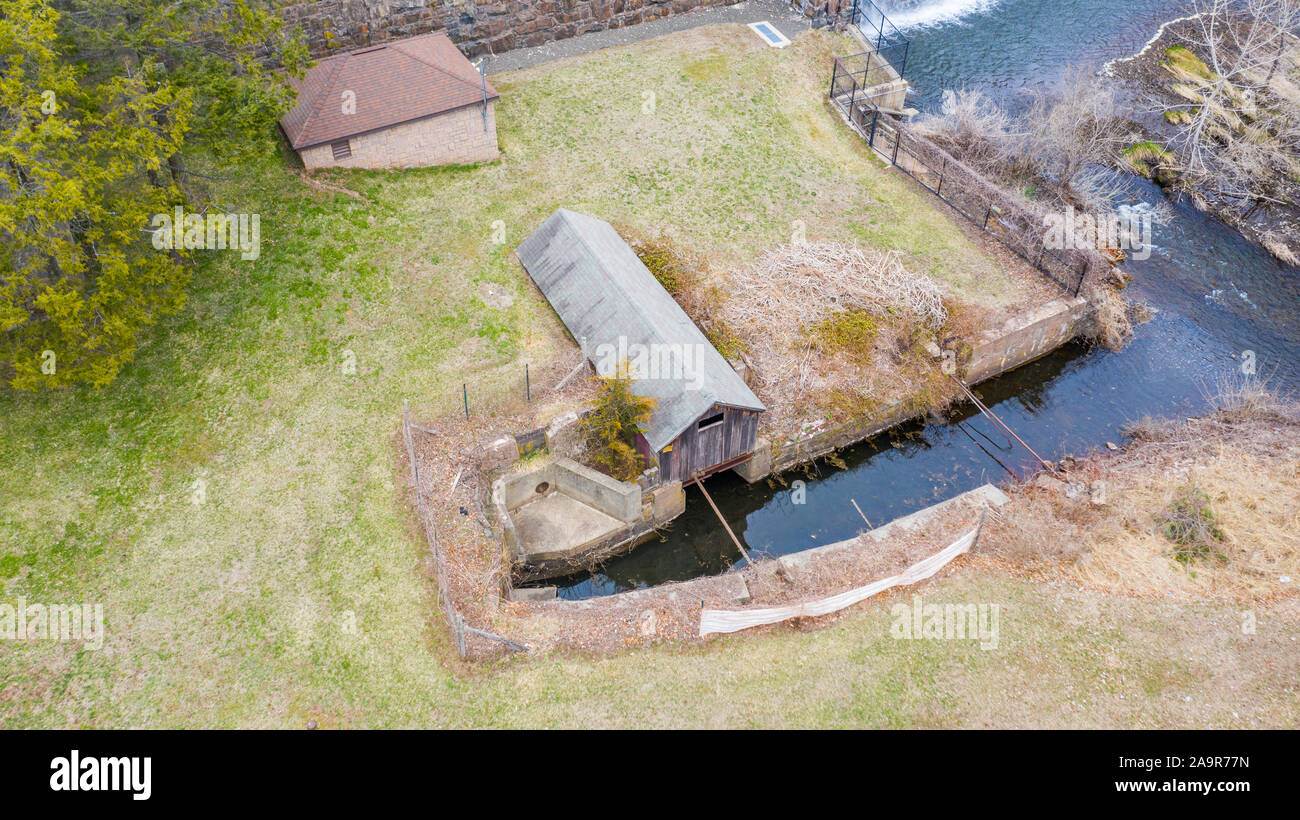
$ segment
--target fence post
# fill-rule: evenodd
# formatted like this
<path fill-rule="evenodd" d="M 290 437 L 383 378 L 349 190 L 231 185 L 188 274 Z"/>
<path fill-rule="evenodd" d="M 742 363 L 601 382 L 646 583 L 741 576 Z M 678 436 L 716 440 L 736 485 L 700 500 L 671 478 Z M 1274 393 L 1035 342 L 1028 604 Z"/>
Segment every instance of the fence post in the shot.
<path fill-rule="evenodd" d="M 874 149 L 874 139 L 876 131 L 876 126 L 879 115 L 879 110 L 873 110 L 871 126 L 868 138 L 868 144 L 870 148 Z"/>
<path fill-rule="evenodd" d="M 529 366 L 526 362 L 525 367 L 526 395 L 526 399 L 529 403 L 531 400 L 531 394 L 530 383 Z"/>
<path fill-rule="evenodd" d="M 463 395 L 464 411 L 466 419 L 469 420 L 469 416 L 467 394 L 467 384 L 463 384 Z"/>
<path fill-rule="evenodd" d="M 991 204 L 986 210 L 986 214 L 982 226 L 983 229 L 987 230 L 987 226 L 991 213 Z"/>
<path fill-rule="evenodd" d="M 943 161 L 943 165 L 941 167 L 938 186 L 936 191 L 936 195 L 942 198 L 942 190 L 944 179 L 946 172 L 946 166 L 947 158 L 945 157 Z"/>
<path fill-rule="evenodd" d="M 897 158 L 903 135 L 901 124 L 895 127 L 895 141 L 893 153 L 891 159 L 891 165 L 897 166 Z"/>

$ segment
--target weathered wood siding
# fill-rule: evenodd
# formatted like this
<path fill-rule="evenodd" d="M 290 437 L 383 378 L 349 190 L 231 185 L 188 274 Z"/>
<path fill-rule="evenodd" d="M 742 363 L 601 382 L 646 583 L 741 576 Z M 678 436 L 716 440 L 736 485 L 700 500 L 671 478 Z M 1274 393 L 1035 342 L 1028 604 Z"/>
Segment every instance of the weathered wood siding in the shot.
<path fill-rule="evenodd" d="M 671 444 L 671 450 L 659 453 L 660 478 L 664 481 L 678 480 L 687 481 L 696 471 L 702 471 L 752 452 L 757 435 L 759 412 L 715 405 L 702 415 Z M 698 426 L 700 420 L 710 417 L 722 411 L 724 417 L 722 422 L 701 431 Z"/>

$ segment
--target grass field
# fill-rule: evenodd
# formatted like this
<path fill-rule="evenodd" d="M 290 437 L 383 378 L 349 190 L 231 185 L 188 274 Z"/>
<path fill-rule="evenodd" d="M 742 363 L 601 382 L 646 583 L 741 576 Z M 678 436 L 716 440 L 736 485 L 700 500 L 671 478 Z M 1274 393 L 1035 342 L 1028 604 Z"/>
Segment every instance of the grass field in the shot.
<path fill-rule="evenodd" d="M 395 437 L 403 398 L 424 418 L 457 411 L 463 381 L 477 402 L 517 388 L 524 362 L 545 362 L 563 342 L 555 317 L 525 281 L 510 251 L 551 209 L 564 204 L 736 263 L 785 238 L 799 218 L 812 238 L 851 239 L 891 248 L 962 293 L 993 302 L 1010 297 L 996 267 L 930 202 L 876 166 L 821 102 L 826 54 L 842 48 L 829 34 L 811 33 L 786 50 L 766 49 L 740 29 L 694 31 L 499 78 L 502 162 L 475 168 L 339 173 L 328 179 L 362 193 L 369 203 L 307 187 L 282 164 L 231 170 L 218 199 L 230 210 L 261 213 L 263 248 L 256 263 L 231 255 L 204 259 L 185 312 L 163 324 L 110 388 L 41 394 L 0 393 L 0 601 L 103 604 L 109 633 L 102 651 L 46 641 L 0 643 L 0 725 L 10 727 L 321 726 L 753 725 L 931 725 L 1066 721 L 1074 713 L 1099 723 L 1180 724 L 1192 721 L 1174 694 L 1206 695 L 1220 669 L 1180 651 L 1181 632 L 1123 602 L 1111 605 L 1169 640 L 1125 640 L 1105 621 L 1072 627 L 1047 593 L 995 576 L 940 585 L 1014 604 L 1014 636 L 1001 659 L 951 641 L 902 646 L 887 637 L 887 610 L 873 607 L 821 632 L 728 640 L 704 649 L 659 648 L 606 659 L 546 658 L 466 671 L 456 667 L 420 564 L 423 549 L 404 495 Z M 1117 672 L 1099 680 L 1095 653 L 1113 645 Z M 1206 604 L 1185 615 L 1215 625 L 1232 614 Z M 507 308 L 489 308 L 483 295 L 490 284 L 514 298 Z M 1252 719 L 1276 724 L 1282 707 L 1259 703 Z M 1030 690 L 1023 701 L 989 702 L 990 693 Z M 1137 700 L 1112 702 L 1120 678 Z M 506 243 L 491 241 L 495 221 L 505 224 Z M 1245 685 L 1272 687 L 1267 670 Z M 1253 652 L 1228 641 L 1221 652 Z"/>

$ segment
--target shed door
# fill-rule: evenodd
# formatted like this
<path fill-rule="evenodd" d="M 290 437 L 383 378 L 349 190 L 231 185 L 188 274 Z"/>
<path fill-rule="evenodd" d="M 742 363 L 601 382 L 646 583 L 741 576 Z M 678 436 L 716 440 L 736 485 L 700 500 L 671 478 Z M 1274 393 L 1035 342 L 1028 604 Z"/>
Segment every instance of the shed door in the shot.
<path fill-rule="evenodd" d="M 704 470 L 728 460 L 725 450 L 726 436 L 725 411 L 720 408 L 697 421 L 695 445 L 691 468 L 695 470 Z"/>

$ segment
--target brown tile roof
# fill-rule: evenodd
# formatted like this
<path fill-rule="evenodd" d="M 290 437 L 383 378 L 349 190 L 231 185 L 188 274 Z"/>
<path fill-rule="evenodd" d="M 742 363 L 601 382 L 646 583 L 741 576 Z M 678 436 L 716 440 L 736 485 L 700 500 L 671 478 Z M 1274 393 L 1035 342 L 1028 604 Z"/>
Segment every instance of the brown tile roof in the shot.
<path fill-rule="evenodd" d="M 282 127 L 294 149 L 306 148 L 482 102 L 483 90 L 479 73 L 443 33 L 437 32 L 360 49 L 322 60 L 299 80 L 290 80 L 298 92 L 297 105 L 281 118 Z M 343 114 L 344 92 L 351 90 L 355 95 L 355 113 Z M 489 101 L 499 96 L 490 83 L 485 86 Z"/>

